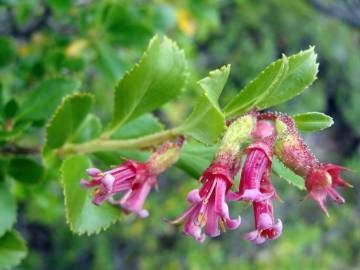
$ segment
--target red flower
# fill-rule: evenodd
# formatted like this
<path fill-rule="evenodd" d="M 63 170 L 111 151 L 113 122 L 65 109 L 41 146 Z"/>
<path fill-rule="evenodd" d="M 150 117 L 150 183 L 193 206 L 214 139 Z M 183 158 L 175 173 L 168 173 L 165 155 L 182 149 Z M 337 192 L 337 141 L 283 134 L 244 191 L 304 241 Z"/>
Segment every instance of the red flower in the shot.
<path fill-rule="evenodd" d="M 334 189 L 338 186 L 345 187 L 353 187 L 349 183 L 343 180 L 339 175 L 342 170 L 350 170 L 347 168 L 332 164 L 323 164 L 315 167 L 310 171 L 306 178 L 305 185 L 311 197 L 318 202 L 321 208 L 325 213 L 325 214 L 329 216 L 325 203 L 327 195 L 329 195 L 333 201 L 339 204 L 345 203 L 345 199 Z"/>
<path fill-rule="evenodd" d="M 205 240 L 205 236 L 216 237 L 220 234 L 220 229 L 224 230 L 225 226 L 229 229 L 235 229 L 240 225 L 241 221 L 240 215 L 237 219 L 231 219 L 229 215 L 229 209 L 225 199 L 226 193 L 233 184 L 232 180 L 233 176 L 231 172 L 231 168 L 227 165 L 217 163 L 213 163 L 203 174 L 200 178 L 200 181 L 204 183 L 200 190 L 196 189 L 189 192 L 187 199 L 191 206 L 180 216 L 176 219 L 169 222 L 173 224 L 179 223 L 185 220 L 184 233 L 195 238 L 197 241 L 201 242 Z M 205 235 L 202 232 L 203 227 L 205 232 Z"/>

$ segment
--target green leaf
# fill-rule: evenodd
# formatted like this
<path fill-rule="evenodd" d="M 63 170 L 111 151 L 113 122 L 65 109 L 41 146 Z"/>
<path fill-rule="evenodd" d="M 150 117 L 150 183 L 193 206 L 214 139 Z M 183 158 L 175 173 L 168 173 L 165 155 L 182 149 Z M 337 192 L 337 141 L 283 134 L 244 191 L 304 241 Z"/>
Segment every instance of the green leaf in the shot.
<path fill-rule="evenodd" d="M 271 64 L 264 70 L 252 81 L 243 88 L 237 96 L 230 101 L 225 108 L 225 112 L 230 116 L 242 114 L 256 107 L 259 103 L 270 95 L 283 81 L 288 71 L 289 64 L 287 59 L 285 55 L 283 55 L 283 58 Z"/>
<path fill-rule="evenodd" d="M 209 147 L 199 143 L 194 142 L 190 142 L 185 145 L 181 153 L 181 156 L 179 160 L 176 164 L 177 167 L 183 170 L 191 176 L 197 180 L 203 172 L 210 164 L 217 148 L 217 146 L 213 146 Z"/>
<path fill-rule="evenodd" d="M 283 164 L 278 158 L 274 157 L 273 159 L 272 166 L 273 173 L 274 173 L 281 178 L 285 180 L 289 183 L 293 185 L 302 190 L 304 190 L 305 189 L 304 180 L 303 178 L 297 175 Z"/>
<path fill-rule="evenodd" d="M 112 132 L 127 122 L 155 109 L 167 102 L 175 98 L 184 88 L 187 76 L 187 67 L 183 51 L 179 49 L 175 43 L 169 39 L 165 37 L 161 39 L 156 36 L 150 41 L 149 46 L 139 62 L 121 79 L 115 89 L 115 97 L 113 118 L 110 128 Z"/>
<path fill-rule="evenodd" d="M 244 113 L 251 108 L 247 103 L 249 100 L 251 106 L 251 99 L 245 99 L 244 105 L 242 102 L 243 95 L 253 97 L 252 94 L 241 94 L 241 92 L 248 88 L 251 89 L 245 91 L 255 91 L 258 93 L 262 93 L 262 86 L 266 95 L 260 95 L 260 100 L 255 102 L 255 107 L 260 110 L 268 108 L 282 103 L 298 95 L 315 81 L 318 70 L 318 65 L 316 61 L 316 55 L 314 51 L 314 47 L 310 47 L 308 50 L 299 52 L 298 54 L 293 55 L 288 58 L 288 67 L 284 67 L 284 71 L 287 70 L 286 72 L 279 72 L 282 68 L 284 62 L 284 58 L 278 60 L 269 65 L 256 79 L 249 83 L 225 108 L 225 114 L 229 117 Z M 238 104 L 240 105 L 238 109 Z"/>
<path fill-rule="evenodd" d="M 42 180 L 44 172 L 44 168 L 39 163 L 34 160 L 28 158 L 20 157 L 15 157 L 10 160 L 7 170 L 8 174 L 18 181 L 25 184 L 33 184 L 37 183 Z"/>
<path fill-rule="evenodd" d="M 17 231 L 13 230 L 8 232 L 0 238 L 0 265 L 1 269 L 7 269 L 17 265 L 26 257 L 27 253 L 27 248 L 24 240 L 21 236 Z"/>
<path fill-rule="evenodd" d="M 65 98 L 62 103 L 57 109 L 49 123 L 46 129 L 46 148 L 50 149 L 54 149 L 59 147 L 68 141 L 72 140 L 74 135 L 79 127 L 86 117 L 90 110 L 92 105 L 93 99 L 92 95 L 86 94 L 75 94 Z"/>
<path fill-rule="evenodd" d="M 1 36 L 0 39 L 0 68 L 1 68 L 11 63 L 15 56 L 16 51 L 15 44 L 13 40 L 9 38 Z"/>
<path fill-rule="evenodd" d="M 333 118 L 325 114 L 318 112 L 309 112 L 307 113 L 297 114 L 292 116 L 296 124 L 296 126 L 299 130 L 306 131 L 317 131 L 325 129 L 333 125 Z"/>
<path fill-rule="evenodd" d="M 94 205 L 91 201 L 91 192 L 83 189 L 80 184 L 80 179 L 86 177 L 86 169 L 92 166 L 91 162 L 86 156 L 71 156 L 65 160 L 61 168 L 62 177 L 62 181 L 64 189 L 65 203 L 66 218 L 72 232 L 79 234 L 87 233 L 88 235 L 98 233 L 102 230 L 104 230 L 121 218 L 121 214 L 120 210 L 106 203 L 100 206 Z"/>
<path fill-rule="evenodd" d="M 102 128 L 102 124 L 99 118 L 93 114 L 89 114 L 78 129 L 74 134 L 73 137 L 72 142 L 77 143 L 88 141 L 96 138 L 101 134 Z"/>
<path fill-rule="evenodd" d="M 1 215 L 0 224 L 0 237 L 7 231 L 11 229 L 14 224 L 16 220 L 16 203 L 14 198 L 10 192 L 6 183 L 4 182 L 0 182 L 0 211 Z"/>
<path fill-rule="evenodd" d="M 119 129 L 114 132 L 111 137 L 113 139 L 126 139 L 135 138 L 161 131 L 164 127 L 154 115 L 150 114 L 146 114 L 144 115 L 139 117 L 127 123 Z"/>
<path fill-rule="evenodd" d="M 218 99 L 228 78 L 230 71 L 230 64 L 219 69 L 210 72 L 209 76 L 199 81 L 198 83 L 204 92 L 200 97 L 195 107 L 190 115 L 181 126 L 177 129 L 179 133 L 184 133 L 204 143 L 209 144 L 216 142 L 218 138 L 225 130 L 225 118 L 218 104 Z"/>
<path fill-rule="evenodd" d="M 60 78 L 55 78 L 44 81 L 37 87 L 30 92 L 27 96 L 21 107 L 22 108 L 17 117 L 17 119 L 25 119 L 38 120 L 47 119 L 52 114 L 55 109 L 59 104 L 64 96 L 71 94 L 77 91 L 80 87 L 80 83 L 77 81 L 68 79 Z"/>
<path fill-rule="evenodd" d="M 4 109 L 4 114 L 6 118 L 13 118 L 17 113 L 19 109 L 19 106 L 16 100 L 15 99 L 11 99 L 5 104 Z"/>

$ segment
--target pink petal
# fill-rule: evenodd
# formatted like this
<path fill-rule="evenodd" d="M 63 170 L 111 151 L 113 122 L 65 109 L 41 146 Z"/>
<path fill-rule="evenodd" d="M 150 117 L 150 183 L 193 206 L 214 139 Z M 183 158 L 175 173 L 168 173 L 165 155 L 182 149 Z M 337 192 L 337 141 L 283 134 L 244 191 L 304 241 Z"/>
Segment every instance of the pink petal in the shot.
<path fill-rule="evenodd" d="M 266 213 L 262 213 L 257 219 L 256 226 L 257 230 L 261 231 L 264 230 L 271 228 L 273 225 L 273 219 L 270 214 Z"/>
<path fill-rule="evenodd" d="M 98 186 L 101 182 L 102 181 L 97 179 L 95 180 L 88 181 L 84 179 L 81 179 L 80 181 L 80 185 L 85 188 L 87 189 L 93 187 Z"/>
<path fill-rule="evenodd" d="M 254 202 L 262 201 L 266 200 L 270 198 L 275 194 L 271 193 L 262 193 L 257 189 L 246 189 L 240 197 L 239 195 L 239 199 L 242 200 L 250 201 Z"/>
<path fill-rule="evenodd" d="M 278 238 L 282 233 L 283 227 L 282 221 L 279 219 L 278 219 L 276 224 L 273 227 L 274 231 L 275 229 L 275 235 L 270 239 L 274 240 Z"/>
<path fill-rule="evenodd" d="M 97 168 L 88 168 L 86 171 L 89 176 L 95 177 L 99 176 L 99 174 L 103 173 L 101 172 L 102 171 Z"/>
<path fill-rule="evenodd" d="M 191 191 L 190 191 L 187 196 L 187 200 L 188 202 L 193 204 L 194 203 L 202 202 L 200 201 L 202 200 L 199 193 L 199 189 L 195 189 Z"/>

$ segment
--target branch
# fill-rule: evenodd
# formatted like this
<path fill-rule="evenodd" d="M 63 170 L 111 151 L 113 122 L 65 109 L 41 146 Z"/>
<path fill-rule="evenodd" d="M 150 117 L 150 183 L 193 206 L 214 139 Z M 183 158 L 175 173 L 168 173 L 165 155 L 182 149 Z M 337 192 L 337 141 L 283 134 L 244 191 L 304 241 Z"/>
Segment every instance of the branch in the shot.
<path fill-rule="evenodd" d="M 341 9 L 333 5 L 327 5 L 323 3 L 319 0 L 309 0 L 309 3 L 315 8 L 321 12 L 327 15 L 336 17 L 347 23 L 352 26 L 358 28 L 360 28 L 360 18 L 354 13 L 359 11 L 357 10 L 347 10 Z M 349 7 L 349 3 L 347 3 L 347 7 Z M 351 4 L 354 5 L 354 3 Z"/>
<path fill-rule="evenodd" d="M 175 138 L 182 134 L 181 132 L 175 128 L 149 135 L 134 139 L 118 140 L 112 140 L 105 138 L 101 137 L 97 139 L 90 141 L 78 144 L 67 143 L 60 148 L 55 150 L 54 154 L 58 156 L 63 156 L 71 154 L 83 154 L 92 153 L 100 151 L 114 151 L 136 149 L 142 149 L 152 147 L 164 142 Z"/>
<path fill-rule="evenodd" d="M 36 155 L 40 153 L 40 152 L 39 148 L 32 148 L 24 147 L 13 144 L 7 144 L 1 148 L 0 149 L 0 153 L 6 155 L 14 154 L 19 155 Z"/>

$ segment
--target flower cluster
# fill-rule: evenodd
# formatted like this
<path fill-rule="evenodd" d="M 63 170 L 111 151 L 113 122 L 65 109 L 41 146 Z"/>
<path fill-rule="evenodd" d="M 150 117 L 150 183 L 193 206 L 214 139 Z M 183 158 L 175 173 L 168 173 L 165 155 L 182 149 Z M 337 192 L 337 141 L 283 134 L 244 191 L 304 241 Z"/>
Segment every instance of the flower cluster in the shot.
<path fill-rule="evenodd" d="M 227 228 L 233 230 L 239 227 L 241 222 L 240 216 L 232 218 L 229 212 L 228 201 L 244 201 L 253 205 L 255 229 L 245 234 L 244 239 L 251 241 L 256 244 L 261 244 L 268 240 L 274 240 L 281 235 L 283 227 L 282 221 L 274 216 L 273 201 L 280 198 L 270 180 L 273 156 L 276 155 L 286 166 L 305 179 L 305 185 L 308 192 L 308 196 L 317 201 L 324 212 L 328 214 L 325 204 L 327 194 L 337 203 L 341 204 L 345 202 L 344 198 L 335 190 L 337 186 L 348 187 L 352 186 L 340 177 L 340 172 L 348 169 L 332 164 L 324 164 L 319 162 L 310 151 L 297 132 L 294 122 L 291 117 L 280 113 L 261 113 L 253 112 L 228 122 L 228 127 L 220 143 L 218 150 L 209 166 L 198 179 L 202 186 L 189 192 L 187 198 L 189 205 L 188 209 L 175 219 L 167 221 L 172 224 L 184 223 L 184 233 L 201 242 L 205 240 L 206 236 L 215 237 Z M 150 190 L 157 184 L 157 176 L 171 166 L 178 160 L 185 137 L 181 137 L 175 142 L 167 142 L 163 145 L 144 163 L 132 160 L 127 160 L 122 164 L 108 171 L 103 172 L 96 168 L 87 169 L 87 174 L 92 177 L 92 181 L 81 180 L 81 184 L 85 189 L 96 187 L 93 193 L 93 203 L 98 205 L 105 201 L 120 206 L 126 214 L 132 212 L 141 217 L 146 217 L 149 213 L 143 207 Z M 115 194 L 123 193 L 120 200 L 113 199 Z M 240 175 L 238 185 L 236 178 Z"/>
<path fill-rule="evenodd" d="M 166 142 L 150 157 L 148 161 L 143 163 L 133 160 L 125 159 L 125 162 L 108 171 L 103 172 L 96 168 L 89 168 L 86 173 L 93 178 L 90 182 L 82 178 L 79 183 L 86 189 L 96 187 L 93 193 L 93 203 L 99 205 L 106 200 L 110 203 L 121 207 L 125 213 L 134 213 L 143 219 L 148 216 L 149 212 L 143 208 L 146 199 L 152 188 L 157 185 L 157 176 L 164 171 L 178 160 L 184 139 L 181 137 L 175 142 Z M 115 200 L 113 196 L 122 192 L 123 194 L 120 200 Z"/>

